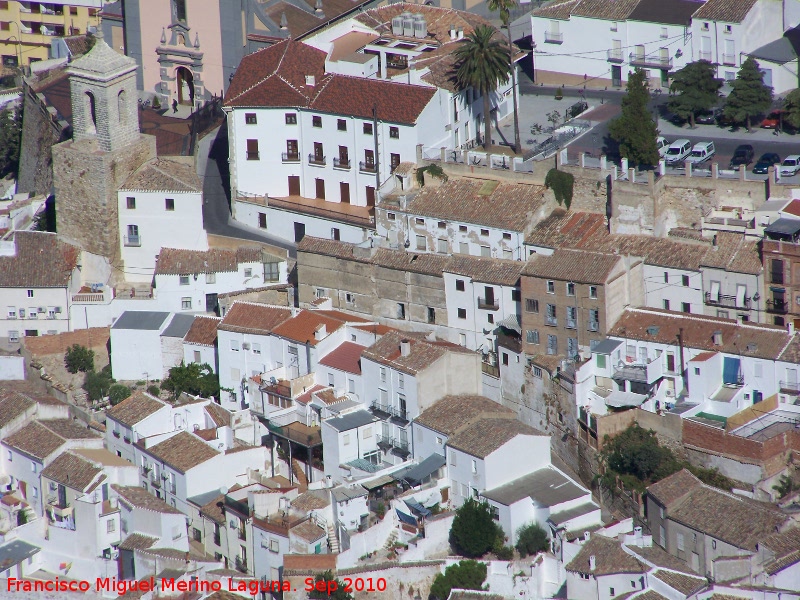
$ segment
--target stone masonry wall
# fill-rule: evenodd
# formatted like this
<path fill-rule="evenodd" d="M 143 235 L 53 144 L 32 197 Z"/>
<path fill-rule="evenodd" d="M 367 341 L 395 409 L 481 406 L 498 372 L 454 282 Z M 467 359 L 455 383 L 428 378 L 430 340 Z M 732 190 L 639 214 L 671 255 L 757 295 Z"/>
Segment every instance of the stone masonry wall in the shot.
<path fill-rule="evenodd" d="M 73 111 L 73 137 L 76 141 L 96 137 L 100 149 L 106 151 L 117 150 L 135 142 L 139 135 L 139 120 L 136 88 L 135 83 L 135 71 L 108 82 L 100 82 L 73 75 L 70 80 L 71 100 Z M 95 121 L 93 124 L 88 93 L 93 96 Z"/>

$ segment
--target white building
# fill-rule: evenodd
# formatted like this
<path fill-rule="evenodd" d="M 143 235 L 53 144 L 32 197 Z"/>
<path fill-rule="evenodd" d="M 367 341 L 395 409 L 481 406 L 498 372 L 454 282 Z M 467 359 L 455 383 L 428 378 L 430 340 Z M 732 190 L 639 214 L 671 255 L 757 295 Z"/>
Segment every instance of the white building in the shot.
<path fill-rule="evenodd" d="M 79 268 L 81 253 L 77 247 L 59 241 L 54 233 L 17 231 L 11 239 L 0 242 L 0 293 L 4 305 L 0 310 L 0 336 L 12 344 L 17 344 L 22 336 L 34 336 L 69 331 L 69 310 L 73 295 L 81 289 Z"/>
<path fill-rule="evenodd" d="M 168 240 L 172 247 L 203 251 L 209 248 L 202 217 L 202 184 L 192 165 L 164 159 L 154 159 L 147 162 L 129 177 L 118 191 L 118 208 L 120 252 L 124 267 L 126 281 L 151 283 L 153 277 L 156 261 L 164 242 Z"/>
<path fill-rule="evenodd" d="M 197 316 L 183 339 L 184 363 L 208 364 L 214 373 L 218 371 L 217 339 L 217 329 L 221 321 L 219 317 Z"/>
<path fill-rule="evenodd" d="M 287 283 L 287 262 L 256 247 L 243 246 L 235 250 L 218 249 L 198 250 L 171 248 L 162 248 L 157 257 L 154 280 L 159 309 L 173 312 L 186 311 L 214 313 L 218 311 L 218 294 L 260 287 L 274 283 Z"/>
<path fill-rule="evenodd" d="M 335 481 L 343 481 L 342 472 L 340 466 L 359 461 L 365 461 L 375 465 L 383 465 L 381 449 L 377 445 L 381 439 L 378 427 L 378 418 L 368 411 L 361 408 L 340 416 L 323 420 L 321 424 L 322 441 L 324 452 L 325 474 Z M 358 468 L 357 463 L 354 467 Z"/>

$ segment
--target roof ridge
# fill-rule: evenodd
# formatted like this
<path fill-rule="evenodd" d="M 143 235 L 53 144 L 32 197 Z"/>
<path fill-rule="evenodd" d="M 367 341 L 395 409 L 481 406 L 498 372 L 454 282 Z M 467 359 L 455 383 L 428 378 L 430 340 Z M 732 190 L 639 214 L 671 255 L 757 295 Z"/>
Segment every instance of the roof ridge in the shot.
<path fill-rule="evenodd" d="M 275 69 L 265 77 L 257 81 L 247 88 L 243 90 L 237 95 L 226 100 L 226 103 L 233 101 L 241 97 L 266 81 L 272 76 L 276 75 L 288 50 L 289 45 L 288 42 L 292 41 L 291 37 L 266 48 L 261 49 L 248 56 L 253 56 L 259 52 L 266 51 L 277 46 L 287 41 L 287 45 Z"/>
<path fill-rule="evenodd" d="M 692 313 L 677 313 L 673 314 L 674 311 L 665 311 L 662 309 L 654 309 L 651 307 L 642 306 L 638 307 L 628 307 L 627 310 L 643 313 L 650 314 L 667 316 L 671 318 L 689 319 L 691 320 L 714 323 L 714 319 L 720 319 L 720 317 L 713 317 L 710 315 L 703 315 Z M 778 333 L 784 333 L 788 335 L 788 331 L 779 326 L 772 326 L 766 323 L 744 322 L 731 322 L 723 324 L 739 327 L 752 329 L 762 331 L 768 331 Z M 790 341 L 795 337 L 790 336 Z"/>

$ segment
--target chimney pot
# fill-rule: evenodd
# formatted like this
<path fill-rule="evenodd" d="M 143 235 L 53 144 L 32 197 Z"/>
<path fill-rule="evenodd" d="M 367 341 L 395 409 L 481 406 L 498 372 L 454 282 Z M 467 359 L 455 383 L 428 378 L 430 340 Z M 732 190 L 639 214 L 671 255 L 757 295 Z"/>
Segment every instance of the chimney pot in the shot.
<path fill-rule="evenodd" d="M 400 348 L 401 356 L 406 357 L 410 355 L 411 347 L 410 341 L 408 340 L 402 340 L 401 343 Z"/>
<path fill-rule="evenodd" d="M 592 554 L 589 558 L 589 567 L 591 571 L 595 571 L 596 567 L 596 556 Z"/>
<path fill-rule="evenodd" d="M 719 346 L 723 345 L 722 332 L 720 331 L 715 331 L 713 334 L 713 341 L 714 345 Z"/>

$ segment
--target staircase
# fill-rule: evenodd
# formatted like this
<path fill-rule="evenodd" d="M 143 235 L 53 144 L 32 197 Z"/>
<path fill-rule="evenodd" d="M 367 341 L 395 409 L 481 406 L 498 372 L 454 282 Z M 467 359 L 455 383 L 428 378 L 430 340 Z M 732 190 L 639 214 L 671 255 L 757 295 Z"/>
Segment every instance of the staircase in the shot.
<path fill-rule="evenodd" d="M 299 487 L 301 491 L 305 491 L 308 485 L 308 481 L 305 475 L 304 470 L 304 466 L 301 462 L 294 458 L 292 460 L 292 469 L 294 474 L 295 480 Z"/>
<path fill-rule="evenodd" d="M 398 533 L 397 529 L 393 529 L 388 537 L 386 542 L 383 548 L 388 551 L 392 548 L 396 541 L 398 537 Z"/>
<path fill-rule="evenodd" d="M 328 523 L 327 526 L 326 525 L 328 541 L 331 553 L 336 554 L 340 552 L 340 547 L 338 538 L 336 534 L 336 530 L 332 524 Z"/>

